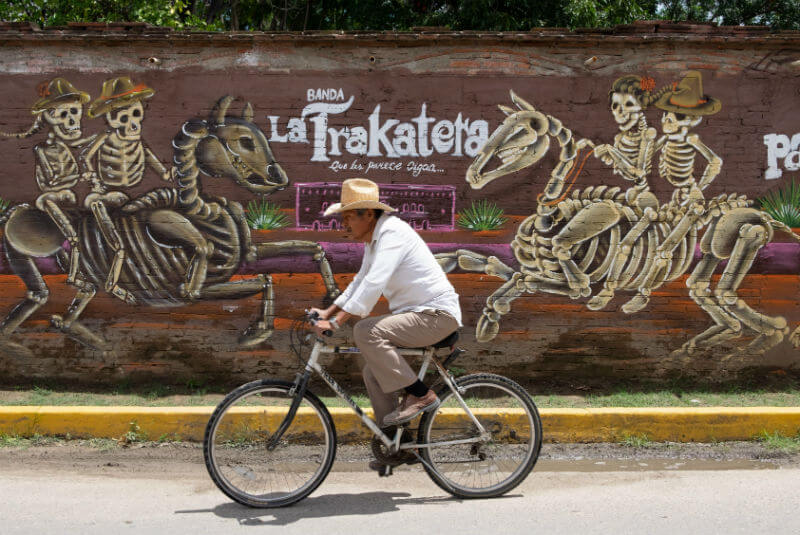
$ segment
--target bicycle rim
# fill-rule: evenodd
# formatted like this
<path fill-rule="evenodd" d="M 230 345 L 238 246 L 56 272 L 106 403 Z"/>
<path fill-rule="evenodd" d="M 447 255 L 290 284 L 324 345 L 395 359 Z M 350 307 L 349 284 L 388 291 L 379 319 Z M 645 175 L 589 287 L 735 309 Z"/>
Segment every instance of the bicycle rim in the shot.
<path fill-rule="evenodd" d="M 423 458 L 429 465 L 424 468 L 441 488 L 459 497 L 476 498 L 499 496 L 514 488 L 525 479 L 535 465 L 541 446 L 541 424 L 538 412 L 530 396 L 516 383 L 500 376 L 489 374 L 477 374 L 464 377 L 456 381 L 462 396 L 473 414 L 489 434 L 486 440 L 464 444 L 439 444 L 450 441 L 474 439 L 480 435 L 477 427 L 450 390 L 446 387 L 438 393 L 442 403 L 436 411 L 426 413 L 420 423 L 419 443 L 431 445 L 420 449 Z"/>
<path fill-rule="evenodd" d="M 216 409 L 207 427 L 204 443 L 205 460 L 210 475 L 219 488 L 234 501 L 253 507 L 277 507 L 289 505 L 306 497 L 318 487 L 330 471 L 335 454 L 335 432 L 332 419 L 323 404 L 312 393 L 306 393 L 291 424 L 273 450 L 267 450 L 267 444 L 280 425 L 293 400 L 289 395 L 291 383 L 265 380 L 247 384 L 228 395 Z"/>

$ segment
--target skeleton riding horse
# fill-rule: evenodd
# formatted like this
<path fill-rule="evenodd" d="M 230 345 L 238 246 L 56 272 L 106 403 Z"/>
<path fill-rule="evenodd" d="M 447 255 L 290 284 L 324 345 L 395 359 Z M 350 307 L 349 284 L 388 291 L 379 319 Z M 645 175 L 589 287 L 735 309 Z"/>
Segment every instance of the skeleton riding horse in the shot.
<path fill-rule="evenodd" d="M 308 255 L 318 262 L 329 300 L 339 293 L 323 250 L 318 243 L 307 241 L 289 241 L 253 244 L 243 210 L 238 203 L 204 194 L 201 190 L 200 174 L 230 181 L 255 194 L 265 195 L 287 187 L 288 177 L 274 158 L 265 136 L 253 121 L 253 109 L 248 102 L 240 116 L 227 115 L 233 97 L 225 96 L 215 105 L 208 119 L 195 118 L 186 122 L 173 140 L 176 187 L 156 189 L 109 212 L 126 252 L 124 264 L 119 273 L 118 284 L 133 296 L 137 305 L 160 306 L 178 306 L 199 300 L 238 299 L 261 293 L 262 303 L 259 316 L 240 337 L 243 346 L 258 345 L 273 333 L 274 315 L 274 292 L 271 277 L 265 273 L 243 280 L 230 280 L 244 262 L 283 255 Z M 64 234 L 48 215 L 31 206 L 22 203 L 4 214 L 4 246 L 11 268 L 27 286 L 27 296 L 8 315 L 0 326 L 0 336 L 7 337 L 48 300 L 49 290 L 33 259 L 52 256 L 65 257 L 63 250 Z M 105 286 L 116 255 L 113 247 L 105 241 L 96 219 L 91 213 L 79 213 L 74 220 L 81 249 L 78 291 L 65 316 L 55 315 L 50 319 L 54 325 L 68 335 L 93 348 L 104 350 L 110 348 L 105 339 L 81 323 L 79 317 L 96 293 L 96 288 Z"/>
<path fill-rule="evenodd" d="M 580 150 L 594 144 L 587 139 L 575 140 L 572 133 L 557 119 L 539 111 L 512 91 L 511 96 L 518 110 L 501 106 L 507 117 L 492 134 L 467 171 L 466 178 L 472 188 L 479 189 L 499 178 L 535 164 L 543 158 L 554 139 L 560 148 L 559 160 L 537 201 L 536 212 L 520 224 L 510 248 L 521 267 L 514 269 L 495 258 L 464 249 L 435 255 L 447 273 L 457 268 L 490 274 L 505 281 L 487 300 L 476 328 L 477 341 L 486 342 L 498 335 L 500 317 L 510 312 L 512 302 L 521 295 L 543 292 L 579 299 L 590 298 L 597 285 L 608 277 L 614 261 L 622 252 L 624 261 L 614 269 L 616 291 L 636 292 L 647 282 L 656 260 L 665 260 L 656 284 L 674 280 L 688 271 L 698 240 L 698 229 L 706 227 L 699 245 L 703 256 L 687 279 L 690 297 L 714 320 L 714 325 L 686 342 L 675 354 L 684 356 L 739 337 L 748 329 L 755 336 L 746 349 L 751 354 L 762 353 L 782 341 L 788 331 L 785 318 L 765 315 L 752 309 L 738 294 L 738 288 L 751 266 L 758 250 L 771 240 L 774 228 L 787 232 L 797 239 L 790 229 L 763 212 L 748 206 L 749 201 L 735 194 L 718 196 L 710 200 L 689 231 L 681 233 L 668 259 L 659 255 L 659 245 L 672 236 L 674 228 L 686 219 L 684 212 L 662 211 L 663 220 L 642 219 L 643 207 L 631 201 L 630 191 L 602 185 L 569 192 L 567 182 L 579 171 L 576 166 Z M 712 275 L 723 259 L 727 264 L 715 288 L 711 289 Z M 800 338 L 796 330 L 791 339 L 796 345 Z"/>

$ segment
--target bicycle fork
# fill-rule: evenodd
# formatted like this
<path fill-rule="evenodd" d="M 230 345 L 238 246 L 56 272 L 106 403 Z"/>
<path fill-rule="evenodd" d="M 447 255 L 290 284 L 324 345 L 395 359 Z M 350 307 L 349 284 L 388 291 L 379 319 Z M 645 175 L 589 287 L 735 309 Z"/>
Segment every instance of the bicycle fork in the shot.
<path fill-rule="evenodd" d="M 268 451 L 274 450 L 283 435 L 292 423 L 300 404 L 305 394 L 310 375 L 310 369 L 307 368 L 302 374 L 297 373 L 294 384 L 288 393 L 294 396 L 289 409 L 286 415 L 277 430 L 269 440 L 266 446 Z"/>

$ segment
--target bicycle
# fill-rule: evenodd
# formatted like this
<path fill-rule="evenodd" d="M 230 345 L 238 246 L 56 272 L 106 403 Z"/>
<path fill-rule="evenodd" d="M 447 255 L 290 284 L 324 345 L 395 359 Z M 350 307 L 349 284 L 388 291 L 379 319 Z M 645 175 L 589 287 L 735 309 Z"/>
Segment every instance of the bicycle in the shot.
<path fill-rule="evenodd" d="M 418 377 L 423 380 L 431 363 L 438 372 L 440 383 L 433 384 L 441 401 L 440 407 L 420 415 L 415 440 L 409 422 L 395 428 L 381 429 L 327 372 L 319 361 L 323 354 L 357 354 L 359 348 L 331 345 L 321 338 L 307 332 L 308 325 L 314 325 L 318 317 L 307 312 L 305 317 L 295 322 L 290 332 L 290 346 L 305 368 L 292 382 L 272 379 L 262 379 L 245 384 L 229 393 L 215 409 L 206 427 L 204 439 L 204 460 L 211 478 L 221 491 L 235 501 L 247 506 L 263 508 L 288 506 L 308 496 L 322 483 L 331 469 L 336 454 L 337 436 L 332 417 L 323 402 L 307 388 L 312 372 L 316 372 L 356 414 L 374 434 L 371 445 L 374 456 L 385 464 L 382 476 L 391 475 L 393 467 L 413 461 L 421 463 L 426 472 L 439 487 L 459 498 L 488 498 L 505 494 L 521 483 L 533 469 L 541 448 L 542 428 L 539 413 L 529 394 L 516 382 L 496 374 L 480 373 L 455 378 L 449 367 L 464 350 L 456 347 L 457 331 L 438 343 L 422 348 L 401 348 L 401 355 L 423 357 Z M 315 340 L 307 361 L 302 357 L 313 336 Z M 439 351 L 446 347 L 451 351 L 441 363 Z"/>

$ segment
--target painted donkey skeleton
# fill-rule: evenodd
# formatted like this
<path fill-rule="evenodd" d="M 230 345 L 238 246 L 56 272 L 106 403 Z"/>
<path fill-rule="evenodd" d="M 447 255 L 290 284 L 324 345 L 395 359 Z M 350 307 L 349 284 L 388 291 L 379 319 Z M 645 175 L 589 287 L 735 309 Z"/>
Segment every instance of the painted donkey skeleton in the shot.
<path fill-rule="evenodd" d="M 698 239 L 698 229 L 707 227 L 700 242 L 702 257 L 687 280 L 690 296 L 715 322 L 713 326 L 689 340 L 677 353 L 688 354 L 741 336 L 745 326 L 757 335 L 746 348 L 750 352 L 761 353 L 781 342 L 788 331 L 785 318 L 768 316 L 752 309 L 736 292 L 751 267 L 757 251 L 772 239 L 774 229 L 787 232 L 800 241 L 788 227 L 761 211 L 749 207 L 750 202 L 742 195 L 721 195 L 709 200 L 703 213 L 687 220 L 685 211 L 670 203 L 658 212 L 658 218 L 643 217 L 643 211 L 618 187 L 597 186 L 575 191 L 568 198 L 564 187 L 581 149 L 594 144 L 587 139 L 575 140 L 572 133 L 558 119 L 536 110 L 512 91 L 511 96 L 519 111 L 500 106 L 508 116 L 490 137 L 467 171 L 466 180 L 476 190 L 496 179 L 536 164 L 548 152 L 551 138 L 556 140 L 561 149 L 558 163 L 537 202 L 537 211 L 520 224 L 511 247 L 520 267 L 519 272 L 494 257 L 463 250 L 435 255 L 444 269 L 448 273 L 456 268 L 486 273 L 507 281 L 487 299 L 476 329 L 476 338 L 483 343 L 497 336 L 501 316 L 509 313 L 513 300 L 527 293 L 543 292 L 568 296 L 574 299 L 590 297 L 594 285 L 608 277 L 614 258 L 619 255 L 624 259 L 616 276 L 617 290 L 637 291 L 645 281 L 655 260 L 664 261 L 665 274 L 656 281 L 657 285 L 674 280 L 688 271 Z M 656 255 L 659 245 L 680 236 L 670 257 Z M 716 287 L 711 289 L 711 276 L 725 258 L 728 262 Z M 503 163 L 493 170 L 484 170 L 495 156 Z M 792 335 L 792 342 L 800 341 L 799 327 Z M 690 229 L 676 228 L 691 222 Z"/>
<path fill-rule="evenodd" d="M 330 300 L 339 294 L 323 250 L 318 243 L 306 241 L 292 241 L 252 244 L 243 209 L 238 203 L 202 194 L 198 178 L 200 173 L 219 178 L 229 178 L 252 193 L 264 195 L 286 187 L 289 178 L 274 159 L 264 134 L 253 122 L 253 110 L 248 102 L 240 118 L 226 115 L 233 98 L 227 95 L 216 104 L 208 120 L 192 119 L 186 122 L 174 140 L 177 187 L 156 189 L 110 213 L 128 253 L 118 282 L 141 303 L 153 306 L 175 306 L 201 299 L 238 299 L 262 293 L 262 305 L 259 318 L 242 334 L 240 344 L 255 345 L 267 339 L 273 331 L 274 313 L 274 292 L 270 275 L 261 275 L 249 279 L 230 281 L 244 259 L 251 261 L 280 255 L 307 254 L 317 260 Z M 26 298 L 13 309 L 0 326 L 0 336 L 8 336 L 48 300 L 49 291 L 33 259 L 56 255 L 63 265 L 67 256 L 61 247 L 65 237 L 47 215 L 23 203 L 14 207 L 6 214 L 4 245 L 11 268 L 24 282 L 28 290 Z M 93 348 L 108 349 L 106 340 L 80 323 L 79 317 L 96 293 L 97 286 L 104 286 L 115 252 L 106 242 L 95 218 L 83 212 L 75 220 L 82 250 L 79 289 L 65 316 L 54 315 L 51 322 L 68 335 Z"/>

